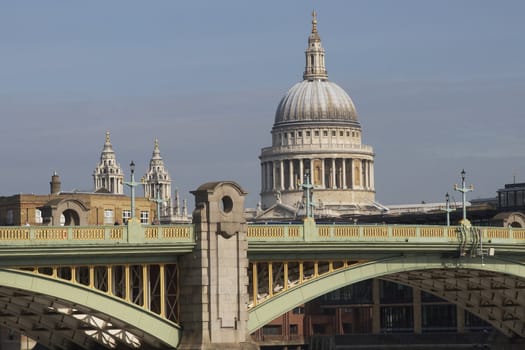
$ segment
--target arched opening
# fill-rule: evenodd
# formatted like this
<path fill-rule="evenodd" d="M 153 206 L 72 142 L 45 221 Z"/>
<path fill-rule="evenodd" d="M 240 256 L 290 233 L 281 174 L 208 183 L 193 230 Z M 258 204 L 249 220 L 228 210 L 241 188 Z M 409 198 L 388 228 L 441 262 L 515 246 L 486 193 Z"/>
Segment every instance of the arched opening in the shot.
<path fill-rule="evenodd" d="M 67 209 L 62 213 L 63 219 L 64 217 L 63 226 L 79 226 L 80 224 L 80 218 L 77 212 L 71 209 Z"/>

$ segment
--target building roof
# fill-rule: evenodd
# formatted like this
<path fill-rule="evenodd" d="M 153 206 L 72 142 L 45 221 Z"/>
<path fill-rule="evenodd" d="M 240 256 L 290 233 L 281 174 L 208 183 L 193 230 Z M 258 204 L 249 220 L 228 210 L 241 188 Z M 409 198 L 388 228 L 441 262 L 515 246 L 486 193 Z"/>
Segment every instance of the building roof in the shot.
<path fill-rule="evenodd" d="M 335 83 L 325 80 L 315 80 L 313 81 L 305 80 L 294 85 L 286 94 L 279 103 L 275 116 L 275 125 L 297 121 L 302 122 L 334 122 L 349 121 L 353 123 L 357 123 L 357 113 L 354 105 L 348 94 L 340 87 Z"/>

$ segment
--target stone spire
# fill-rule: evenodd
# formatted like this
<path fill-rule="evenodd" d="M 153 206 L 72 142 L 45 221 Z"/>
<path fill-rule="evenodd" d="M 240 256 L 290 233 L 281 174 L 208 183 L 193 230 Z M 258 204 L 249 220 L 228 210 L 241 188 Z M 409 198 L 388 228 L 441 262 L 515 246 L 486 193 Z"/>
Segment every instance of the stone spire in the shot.
<path fill-rule="evenodd" d="M 123 184 L 124 176 L 120 166 L 116 160 L 116 156 L 111 143 L 109 130 L 106 133 L 104 146 L 100 157 L 100 161 L 93 173 L 95 192 L 100 191 L 106 191 L 110 193 L 123 194 Z"/>
<path fill-rule="evenodd" d="M 306 65 L 305 70 L 303 74 L 303 79 L 311 81 L 316 80 L 328 80 L 327 72 L 325 67 L 325 63 L 324 50 L 321 43 L 321 39 L 318 33 L 317 28 L 317 15 L 314 10 L 312 13 L 312 30 L 309 36 L 308 41 L 308 47 L 305 52 L 306 60 Z"/>
<path fill-rule="evenodd" d="M 153 200 L 157 200 L 157 190 L 159 196 L 163 201 L 161 205 L 161 215 L 172 215 L 169 211 L 171 207 L 171 179 L 169 174 L 165 168 L 164 162 L 161 156 L 159 146 L 158 139 L 155 139 L 154 144 L 154 148 L 150 162 L 148 172 L 143 176 L 142 181 L 144 185 L 144 193 L 146 198 Z"/>

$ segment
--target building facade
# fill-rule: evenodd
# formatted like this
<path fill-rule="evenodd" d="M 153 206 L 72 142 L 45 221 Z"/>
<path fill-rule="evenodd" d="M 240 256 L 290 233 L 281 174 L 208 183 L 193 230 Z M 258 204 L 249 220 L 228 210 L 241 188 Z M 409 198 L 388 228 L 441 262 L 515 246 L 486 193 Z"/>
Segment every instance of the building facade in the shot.
<path fill-rule="evenodd" d="M 314 185 L 314 199 L 316 216 L 337 216 L 343 213 L 359 213 L 376 211 L 374 177 L 374 156 L 373 147 L 362 144 L 362 131 L 354 104 L 348 94 L 340 87 L 329 80 L 325 64 L 325 53 L 317 28 L 317 16 L 313 12 L 312 27 L 305 53 L 306 63 L 302 82 L 297 83 L 287 92 L 278 105 L 272 130 L 272 146 L 262 149 L 260 157 L 261 171 L 261 209 L 266 211 L 277 204 L 285 205 L 298 213 L 304 210 L 303 190 L 301 185 L 307 181 Z"/>
<path fill-rule="evenodd" d="M 40 225 L 45 226 L 79 226 L 123 224 L 132 217 L 130 197 L 120 194 L 101 192 L 70 192 L 60 191 L 60 177 L 55 173 L 52 177 L 51 183 L 51 190 L 49 194 L 21 194 L 0 197 L 0 226 Z M 135 199 L 135 217 L 145 224 L 151 224 L 156 213 L 156 204 L 143 197 Z"/>

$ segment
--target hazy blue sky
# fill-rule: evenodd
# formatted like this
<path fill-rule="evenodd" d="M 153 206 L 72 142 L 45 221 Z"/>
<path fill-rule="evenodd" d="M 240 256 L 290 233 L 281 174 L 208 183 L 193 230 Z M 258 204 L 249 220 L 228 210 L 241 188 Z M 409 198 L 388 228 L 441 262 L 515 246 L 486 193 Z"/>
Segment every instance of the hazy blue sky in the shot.
<path fill-rule="evenodd" d="M 277 104 L 286 91 L 302 78 L 307 37 L 311 27 L 311 10 L 317 9 L 319 31 L 325 48 L 328 77 L 346 90 L 356 104 L 366 144 L 373 146 L 376 153 L 375 167 L 377 200 L 385 204 L 441 201 L 447 191 L 460 198 L 452 189 L 463 167 L 475 189 L 470 198 L 493 196 L 504 183 L 525 180 L 525 39 L 525 1 L 442 0 L 438 1 L 405 0 L 253 1 L 0 1 L 0 82 L 1 196 L 21 193 L 48 193 L 53 170 L 61 176 L 63 190 L 93 190 L 92 173 L 100 157 L 106 131 L 110 131 L 117 159 L 129 176 L 128 165 L 134 159 L 139 177 L 146 171 L 156 137 L 175 186 L 193 203 L 190 191 L 206 181 L 229 179 L 237 181 L 250 193 L 247 206 L 255 206 L 260 188 L 259 149 L 271 145 L 271 129 Z"/>

